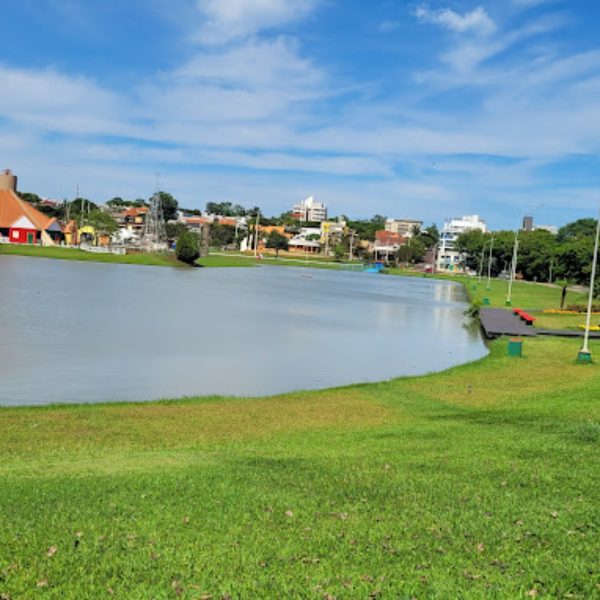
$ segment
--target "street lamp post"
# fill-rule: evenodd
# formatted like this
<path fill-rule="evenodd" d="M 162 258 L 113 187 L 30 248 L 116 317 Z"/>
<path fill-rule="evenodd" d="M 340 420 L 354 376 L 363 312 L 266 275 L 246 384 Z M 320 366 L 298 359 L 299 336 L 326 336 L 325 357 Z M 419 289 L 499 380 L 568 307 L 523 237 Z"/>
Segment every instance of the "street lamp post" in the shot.
<path fill-rule="evenodd" d="M 512 304 L 512 288 L 514 280 L 516 276 L 516 267 L 518 252 L 518 248 L 519 240 L 518 236 L 520 231 L 517 229 L 515 233 L 515 239 L 513 251 L 513 257 L 511 267 L 510 277 L 509 281 L 508 294 L 506 302 L 506 305 L 509 306 Z"/>
<path fill-rule="evenodd" d="M 494 236 L 493 233 L 490 242 L 490 249 L 488 261 L 488 271 L 487 284 L 486 289 L 489 291 L 491 288 L 491 274 L 492 262 L 493 252 L 494 240 Z"/>
<path fill-rule="evenodd" d="M 519 240 L 519 232 L 520 230 L 518 226 L 515 232 L 515 239 L 513 253 L 513 258 L 509 282 L 508 294 L 506 302 L 506 305 L 509 306 L 512 304 L 512 288 L 514 280 L 516 277 L 516 272 L 518 252 Z M 520 220 L 522 221 L 527 212 L 531 212 L 546 205 L 543 202 L 535 206 L 531 207 L 522 215 Z"/>
<path fill-rule="evenodd" d="M 594 293 L 595 281 L 597 266 L 598 252 L 600 236 L 600 212 L 598 222 L 595 241 L 589 292 L 587 312 L 586 325 L 584 337 L 584 344 L 578 355 L 578 362 L 587 363 L 591 362 L 591 353 L 589 349 L 589 336 Z"/>
<path fill-rule="evenodd" d="M 487 245 L 489 241 L 485 241 L 483 245 L 480 258 L 480 262 L 478 272 L 478 283 L 481 283 L 482 279 L 484 261 L 485 257 L 485 250 Z"/>

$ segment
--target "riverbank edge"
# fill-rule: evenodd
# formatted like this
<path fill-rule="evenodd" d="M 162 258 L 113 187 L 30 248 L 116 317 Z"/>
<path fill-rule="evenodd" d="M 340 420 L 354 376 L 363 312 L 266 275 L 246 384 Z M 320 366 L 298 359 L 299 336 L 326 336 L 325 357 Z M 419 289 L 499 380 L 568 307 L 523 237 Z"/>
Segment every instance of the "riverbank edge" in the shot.
<path fill-rule="evenodd" d="M 31 246 L 0 244 L 0 256 L 22 256 L 30 258 L 36 258 L 54 260 L 62 260 L 80 262 L 90 262 L 106 264 L 121 264 L 143 266 L 180 268 L 190 268 L 186 264 L 178 260 L 173 253 L 164 254 L 136 253 L 122 255 L 88 252 L 75 248 Z"/>

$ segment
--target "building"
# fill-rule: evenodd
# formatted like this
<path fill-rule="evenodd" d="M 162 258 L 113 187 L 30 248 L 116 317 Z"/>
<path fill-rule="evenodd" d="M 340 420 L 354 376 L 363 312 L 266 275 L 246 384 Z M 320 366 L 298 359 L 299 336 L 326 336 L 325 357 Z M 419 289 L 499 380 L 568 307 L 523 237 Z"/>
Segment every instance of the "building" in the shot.
<path fill-rule="evenodd" d="M 147 216 L 149 211 L 148 207 L 144 206 L 142 207 L 129 207 L 117 214 L 115 219 L 120 229 L 123 229 L 140 237 L 143 235 Z"/>
<path fill-rule="evenodd" d="M 380 260 L 384 260 L 388 261 L 390 256 L 394 257 L 399 248 L 407 243 L 408 238 L 398 233 L 385 230 L 380 230 L 375 233 L 375 239 L 373 247 L 373 252 L 375 261 Z"/>
<path fill-rule="evenodd" d="M 78 228 L 77 224 L 75 220 L 70 220 L 64 227 L 64 240 L 66 245 L 71 246 L 77 246 L 79 243 L 79 235 Z"/>
<path fill-rule="evenodd" d="M 405 237 L 411 237 L 416 230 L 420 230 L 423 225 L 423 221 L 403 219 L 395 219 L 387 218 L 385 225 L 385 231 L 399 234 Z"/>
<path fill-rule="evenodd" d="M 321 228 L 312 227 L 310 228 L 302 228 L 299 233 L 294 236 L 289 242 L 289 252 L 308 253 L 319 253 L 321 248 L 320 238 L 321 240 Z"/>
<path fill-rule="evenodd" d="M 457 238 L 462 234 L 474 230 L 481 230 L 484 234 L 487 230 L 486 223 L 477 215 L 469 215 L 458 218 L 454 218 L 446 222 L 440 235 L 440 239 L 438 247 L 437 268 L 447 270 L 456 270 L 460 268 L 463 258 L 462 254 L 454 248 Z"/>
<path fill-rule="evenodd" d="M 58 245 L 63 239 L 63 231 L 56 218 L 47 216 L 19 197 L 17 193 L 17 177 L 9 170 L 5 170 L 0 176 L 0 240 L 4 243 L 29 244 L 40 244 L 46 246 Z"/>
<path fill-rule="evenodd" d="M 540 230 L 547 231 L 555 236 L 558 232 L 558 227 L 551 225 L 534 225 L 534 220 L 532 216 L 524 216 L 523 221 L 522 230 L 529 232 Z"/>
<path fill-rule="evenodd" d="M 305 200 L 294 205 L 292 211 L 292 216 L 299 221 L 308 222 L 321 222 L 327 220 L 327 206 L 323 203 L 316 202 L 313 195 Z"/>

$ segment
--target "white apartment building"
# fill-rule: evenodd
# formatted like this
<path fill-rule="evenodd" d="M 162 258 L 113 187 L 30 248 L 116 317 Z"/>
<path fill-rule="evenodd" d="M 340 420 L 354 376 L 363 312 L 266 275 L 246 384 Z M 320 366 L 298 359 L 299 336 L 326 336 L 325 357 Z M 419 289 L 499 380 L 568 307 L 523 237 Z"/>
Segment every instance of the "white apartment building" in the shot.
<path fill-rule="evenodd" d="M 479 215 L 469 215 L 458 218 L 454 218 L 445 222 L 443 229 L 440 235 L 437 258 L 437 268 L 445 270 L 455 270 L 459 268 L 463 257 L 460 252 L 455 249 L 455 243 L 459 235 L 474 230 L 480 230 L 484 233 L 488 231 L 485 221 L 481 219 Z"/>
<path fill-rule="evenodd" d="M 385 225 L 385 231 L 399 234 L 405 237 L 412 237 L 414 231 L 422 229 L 423 223 L 422 221 L 405 219 L 395 219 L 387 218 Z"/>
<path fill-rule="evenodd" d="M 316 202 L 313 196 L 312 196 L 294 205 L 292 211 L 293 217 L 301 221 L 320 222 L 327 220 L 327 207 L 324 203 Z"/>

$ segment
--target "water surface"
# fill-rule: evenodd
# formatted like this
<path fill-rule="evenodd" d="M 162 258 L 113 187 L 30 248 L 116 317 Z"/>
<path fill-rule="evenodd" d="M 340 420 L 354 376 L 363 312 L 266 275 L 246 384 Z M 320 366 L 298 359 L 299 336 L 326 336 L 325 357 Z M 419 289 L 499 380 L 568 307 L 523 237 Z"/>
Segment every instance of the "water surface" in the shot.
<path fill-rule="evenodd" d="M 144 400 L 206 394 L 261 395 L 379 380 L 439 370 L 482 357 L 487 352 L 478 332 L 466 327 L 464 291 L 457 284 L 421 278 L 405 278 L 341 271 L 277 267 L 213 269 L 179 269 L 52 260 L 14 256 L 0 256 L 0 283 L 2 294 L 0 309 L 0 404 L 9 405 Z"/>

